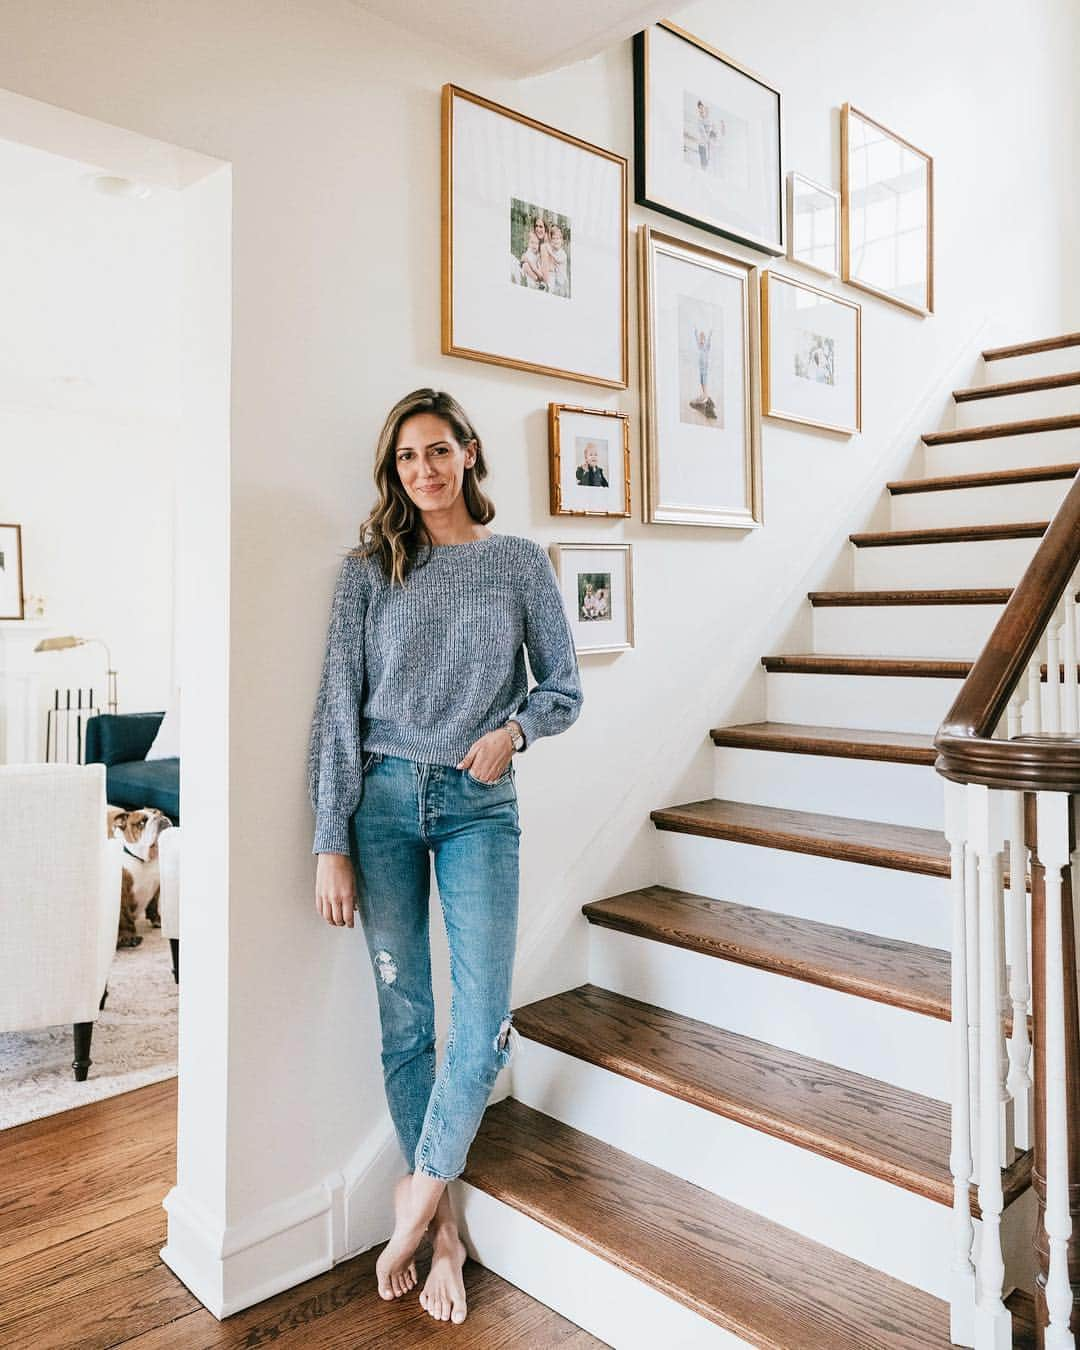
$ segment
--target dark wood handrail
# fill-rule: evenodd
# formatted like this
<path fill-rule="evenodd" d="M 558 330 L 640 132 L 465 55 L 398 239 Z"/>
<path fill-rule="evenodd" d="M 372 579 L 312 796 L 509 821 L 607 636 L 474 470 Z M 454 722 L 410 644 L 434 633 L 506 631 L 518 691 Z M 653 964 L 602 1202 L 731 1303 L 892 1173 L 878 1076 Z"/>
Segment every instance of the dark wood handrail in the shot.
<path fill-rule="evenodd" d="M 971 670 L 935 738 L 937 772 L 949 780 L 1029 791 L 1080 792 L 1080 737 L 1051 734 L 999 741 L 991 738 L 1025 672 L 1067 586 L 1080 563 L 1080 478 L 1078 474 L 983 650 Z"/>

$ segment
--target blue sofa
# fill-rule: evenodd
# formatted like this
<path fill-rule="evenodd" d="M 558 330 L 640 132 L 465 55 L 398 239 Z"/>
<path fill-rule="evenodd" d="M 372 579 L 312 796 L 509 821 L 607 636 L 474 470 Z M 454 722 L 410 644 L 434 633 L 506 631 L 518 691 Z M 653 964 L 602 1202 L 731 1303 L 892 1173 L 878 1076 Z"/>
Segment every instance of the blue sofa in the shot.
<path fill-rule="evenodd" d="M 164 717 L 164 712 L 125 714 L 102 714 L 88 720 L 86 735 L 86 763 L 101 763 L 106 766 L 107 798 L 109 804 L 131 809 L 154 806 L 176 823 L 180 824 L 179 781 L 179 757 L 149 761 L 145 759 Z"/>

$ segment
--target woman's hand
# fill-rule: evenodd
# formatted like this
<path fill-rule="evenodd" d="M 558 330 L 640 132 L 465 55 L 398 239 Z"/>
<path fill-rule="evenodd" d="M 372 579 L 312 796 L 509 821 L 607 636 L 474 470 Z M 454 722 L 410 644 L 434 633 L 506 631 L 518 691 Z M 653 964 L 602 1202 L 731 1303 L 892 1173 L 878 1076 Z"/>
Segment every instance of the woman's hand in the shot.
<path fill-rule="evenodd" d="M 356 899 L 356 885 L 354 869 L 349 855 L 336 853 L 320 853 L 317 862 L 315 908 L 331 925 L 354 927 L 354 911 Z"/>
<path fill-rule="evenodd" d="M 505 772 L 513 756 L 513 746 L 509 730 L 505 727 L 499 727 L 476 740 L 456 767 L 471 772 L 473 777 L 485 782 L 493 782 Z"/>

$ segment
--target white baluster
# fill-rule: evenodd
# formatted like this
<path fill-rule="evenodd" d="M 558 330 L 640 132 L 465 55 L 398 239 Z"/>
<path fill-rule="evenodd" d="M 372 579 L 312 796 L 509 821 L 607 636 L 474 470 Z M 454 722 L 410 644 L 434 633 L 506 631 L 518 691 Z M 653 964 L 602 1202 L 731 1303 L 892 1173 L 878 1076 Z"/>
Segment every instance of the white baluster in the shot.
<path fill-rule="evenodd" d="M 1072 581 L 1067 589 L 1064 602 L 1064 618 L 1062 658 L 1065 664 L 1064 681 L 1062 688 L 1062 728 L 1065 732 L 1075 734 L 1080 730 L 1080 681 L 1078 677 L 1078 663 L 1080 659 L 1077 636 L 1076 582 Z"/>
<path fill-rule="evenodd" d="M 1068 1246 L 1072 1230 L 1069 1200 L 1066 1082 L 1064 954 L 1062 920 L 1062 870 L 1070 865 L 1069 834 L 1069 797 L 1062 793 L 1036 793 L 1039 858 L 1045 868 L 1046 1110 L 1046 1187 L 1045 1226 L 1050 1257 L 1045 1297 L 1050 1321 L 1044 1333 L 1044 1350 L 1074 1350 L 1074 1340 L 1069 1328 L 1073 1300 L 1068 1271 Z"/>
<path fill-rule="evenodd" d="M 1017 691 L 1010 700 L 1007 709 L 1007 725 L 1006 738 L 1010 740 L 1021 734 L 1023 699 Z"/>
<path fill-rule="evenodd" d="M 979 1020 L 980 1024 L 978 1193 L 981 1216 L 981 1233 L 977 1266 L 977 1291 L 975 1343 L 979 1350 L 1012 1350 L 1012 1319 L 1002 1299 L 1005 1271 L 1001 1240 L 1001 1216 L 1003 1211 L 1001 1105 L 1005 1095 L 1000 1018 L 1000 930 L 998 910 L 1001 903 L 1001 843 L 996 794 L 981 785 L 968 785 L 970 844 L 974 846 L 978 862 L 978 900 L 980 951 L 979 978 Z"/>
<path fill-rule="evenodd" d="M 969 988 L 965 850 L 967 826 L 966 791 L 963 785 L 946 781 L 946 833 L 950 847 L 950 891 L 952 907 L 951 1032 L 955 1070 L 953 1088 L 950 1165 L 953 1181 L 953 1219 L 952 1272 L 950 1310 L 951 1340 L 955 1345 L 974 1346 L 975 1295 L 974 1232 L 970 1202 L 970 1186 L 973 1176 L 969 1023 Z"/>
<path fill-rule="evenodd" d="M 1029 979 L 1027 877 L 1027 851 L 1024 839 L 1024 798 L 1021 792 L 1005 791 L 1001 795 L 1008 851 L 1009 883 L 1006 895 L 1008 992 L 1012 1015 L 1012 1033 L 1008 1043 L 1009 1068 L 1007 1086 L 1014 1105 L 1015 1143 L 1021 1149 L 1027 1150 L 1032 1143 L 1031 1048 L 1028 1025 L 1028 1006 L 1031 994 Z"/>
<path fill-rule="evenodd" d="M 1043 728 L 1042 711 L 1041 658 L 1041 639 L 1027 668 L 1027 678 L 1028 696 L 1026 706 L 1027 717 L 1026 734 L 1039 735 Z"/>
<path fill-rule="evenodd" d="M 1044 729 L 1049 733 L 1059 733 L 1062 724 L 1061 683 L 1061 636 L 1063 619 L 1059 608 L 1049 623 L 1046 633 L 1047 649 L 1047 697 L 1044 722 Z"/>
<path fill-rule="evenodd" d="M 979 1171 L 980 1107 L 979 1099 L 980 1067 L 979 984 L 980 958 L 977 857 L 970 840 L 970 819 L 965 828 L 969 839 L 964 852 L 964 892 L 966 941 L 968 1077 L 970 1097 L 971 1141 L 973 1160 L 972 1180 L 978 1179 Z M 965 820 L 968 812 L 966 788 L 965 789 Z"/>

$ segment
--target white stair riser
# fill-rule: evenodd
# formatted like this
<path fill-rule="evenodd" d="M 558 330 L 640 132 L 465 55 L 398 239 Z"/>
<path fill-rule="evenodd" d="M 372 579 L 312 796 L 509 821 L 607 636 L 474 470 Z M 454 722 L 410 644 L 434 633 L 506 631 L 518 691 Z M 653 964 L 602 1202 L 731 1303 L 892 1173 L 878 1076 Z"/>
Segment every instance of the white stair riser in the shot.
<path fill-rule="evenodd" d="M 1034 378 L 1045 375 L 1066 373 L 1080 368 L 1080 346 L 1074 345 L 1028 355 L 981 362 L 982 378 L 980 382 L 986 384 Z"/>
<path fill-rule="evenodd" d="M 1058 388 L 980 399 L 966 400 L 955 403 L 956 427 L 971 427 L 1012 422 L 1031 419 L 1080 413 L 1080 383 Z M 1070 372 L 1080 368 L 1080 349 L 1074 348 Z M 1024 379 L 1035 378 L 1033 374 L 1019 377 Z M 999 383 L 996 379 L 985 383 Z"/>
<path fill-rule="evenodd" d="M 515 1099 L 811 1239 L 944 1299 L 949 1293 L 951 1209 L 902 1188 L 801 1147 L 523 1037 L 511 1072 Z"/>
<path fill-rule="evenodd" d="M 650 1285 L 467 1182 L 457 1180 L 457 1218 L 467 1250 L 474 1260 L 610 1345 L 631 1350 L 654 1350 L 658 1346 L 676 1346 L 691 1350 L 747 1346 L 747 1342 L 727 1332 Z"/>
<path fill-rule="evenodd" d="M 887 606 L 818 606 L 813 609 L 814 651 L 821 654 L 959 659 L 974 660 L 981 652 L 1003 609 L 1003 605 L 891 605 Z"/>
<path fill-rule="evenodd" d="M 832 757 L 725 747 L 716 748 L 714 795 L 721 799 L 940 829 L 944 827 L 944 783 L 931 767 Z"/>
<path fill-rule="evenodd" d="M 830 858 L 662 830 L 657 837 L 659 878 L 664 884 L 693 893 L 942 949 L 951 948 L 951 914 L 947 880 Z"/>
<path fill-rule="evenodd" d="M 1021 483 L 996 486 L 895 494 L 890 496 L 891 529 L 916 529 L 966 525 L 1011 523 L 1052 519 L 1071 485 L 1071 479 L 1057 479 L 1043 482 Z"/>
<path fill-rule="evenodd" d="M 1080 429 L 1031 433 L 925 447 L 923 477 L 941 476 L 1033 466 L 1080 462 Z"/>
<path fill-rule="evenodd" d="M 1018 582 L 1034 555 L 1040 540 L 1035 538 L 858 547 L 854 549 L 854 589 L 897 589 L 986 588 L 1012 586 Z"/>
<path fill-rule="evenodd" d="M 960 679 L 790 673 L 770 672 L 766 678 L 767 717 L 770 721 L 935 734 L 961 687 Z"/>
<path fill-rule="evenodd" d="M 588 979 L 592 984 L 685 1016 L 943 1101 L 951 1099 L 949 1068 L 951 1028 L 949 1022 L 773 972 L 595 925 L 590 925 Z"/>

